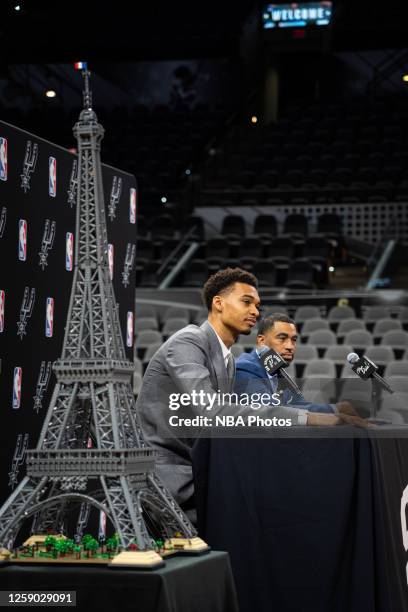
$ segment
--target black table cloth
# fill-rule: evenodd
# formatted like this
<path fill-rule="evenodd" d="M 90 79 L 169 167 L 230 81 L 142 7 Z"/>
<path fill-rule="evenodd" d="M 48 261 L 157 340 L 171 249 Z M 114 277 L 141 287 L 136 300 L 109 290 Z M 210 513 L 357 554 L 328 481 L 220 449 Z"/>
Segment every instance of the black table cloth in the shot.
<path fill-rule="evenodd" d="M 229 552 L 236 584 L 241 612 L 403 612 L 407 610 L 408 593 L 405 574 L 405 557 L 400 530 L 400 501 L 404 483 L 408 485 L 408 440 L 364 438 L 352 439 L 202 439 L 196 443 L 193 454 L 200 535 L 212 546 Z M 388 476 L 395 471 L 391 494 Z M 393 534 L 394 549 L 390 549 L 390 529 Z"/>
<path fill-rule="evenodd" d="M 165 567 L 155 570 L 114 569 L 92 566 L 58 566 L 8 565 L 0 567 L 0 590 L 73 590 L 77 592 L 77 609 L 90 611 L 177 612 L 238 612 L 236 596 L 228 555 L 223 552 L 212 552 L 198 557 L 191 556 L 168 558 Z"/>

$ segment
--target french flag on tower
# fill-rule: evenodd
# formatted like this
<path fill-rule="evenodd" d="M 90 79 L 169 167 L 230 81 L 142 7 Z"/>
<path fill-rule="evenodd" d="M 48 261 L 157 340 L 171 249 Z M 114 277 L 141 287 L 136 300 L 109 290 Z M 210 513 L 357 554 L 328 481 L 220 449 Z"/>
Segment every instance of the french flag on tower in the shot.
<path fill-rule="evenodd" d="M 87 62 L 76 62 L 74 65 L 75 70 L 87 70 Z"/>

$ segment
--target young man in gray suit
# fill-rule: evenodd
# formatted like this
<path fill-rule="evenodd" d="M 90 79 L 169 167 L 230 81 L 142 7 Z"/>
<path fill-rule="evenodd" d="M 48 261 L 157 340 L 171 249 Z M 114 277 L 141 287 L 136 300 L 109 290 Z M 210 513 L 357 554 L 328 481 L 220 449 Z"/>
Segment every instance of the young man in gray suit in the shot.
<path fill-rule="evenodd" d="M 204 285 L 203 297 L 208 310 L 208 319 L 201 326 L 189 325 L 172 335 L 158 350 L 149 362 L 137 401 L 136 408 L 146 440 L 158 452 L 157 465 L 158 475 L 180 505 L 186 511 L 193 506 L 193 478 L 190 452 L 195 439 L 177 436 L 177 429 L 170 424 L 170 418 L 177 413 L 171 409 L 171 399 L 177 397 L 181 399 L 181 394 L 194 399 L 188 406 L 190 417 L 208 415 L 214 418 L 218 414 L 225 414 L 225 406 L 213 404 L 210 411 L 206 398 L 216 395 L 218 391 L 228 393 L 232 391 L 235 373 L 235 364 L 230 348 L 241 334 L 248 335 L 259 317 L 260 300 L 255 276 L 239 268 L 227 268 L 211 276 Z M 336 425 L 341 421 L 337 415 L 310 413 L 301 409 L 266 405 L 256 409 L 256 415 L 289 419 L 295 425 Z M 247 416 L 255 413 L 251 406 L 234 405 L 228 406 L 229 414 Z"/>

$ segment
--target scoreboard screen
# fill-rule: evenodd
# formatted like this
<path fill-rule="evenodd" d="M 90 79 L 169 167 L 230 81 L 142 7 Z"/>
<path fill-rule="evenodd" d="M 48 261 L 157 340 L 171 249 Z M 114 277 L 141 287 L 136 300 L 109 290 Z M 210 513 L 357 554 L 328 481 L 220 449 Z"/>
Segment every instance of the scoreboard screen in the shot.
<path fill-rule="evenodd" d="M 265 5 L 262 12 L 263 28 L 266 30 L 281 28 L 303 28 L 309 26 L 329 26 L 332 16 L 332 1 L 321 1 L 319 2 L 308 2 L 281 4 L 269 4 Z"/>

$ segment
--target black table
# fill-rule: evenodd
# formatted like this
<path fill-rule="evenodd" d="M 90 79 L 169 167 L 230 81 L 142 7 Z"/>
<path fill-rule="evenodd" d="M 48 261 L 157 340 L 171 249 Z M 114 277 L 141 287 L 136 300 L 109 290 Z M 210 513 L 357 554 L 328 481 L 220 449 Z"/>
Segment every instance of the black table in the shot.
<path fill-rule="evenodd" d="M 226 552 L 212 552 L 198 557 L 176 557 L 166 559 L 166 567 L 152 571 L 139 571 L 132 569 L 109 569 L 105 567 L 75 566 L 58 566 L 8 565 L 0 567 L 0 590 L 73 590 L 77 592 L 77 609 L 91 611 L 96 610 L 113 612 L 117 610 L 152 612 L 238 612 L 237 599 L 228 556 Z"/>
<path fill-rule="evenodd" d="M 229 552 L 237 589 L 241 612 L 389 612 L 406 612 L 408 608 L 408 590 L 405 569 L 408 559 L 402 543 L 400 509 L 402 492 L 408 484 L 408 440 L 363 438 L 353 439 L 202 439 L 196 443 L 193 454 L 200 535 L 212 546 Z"/>

